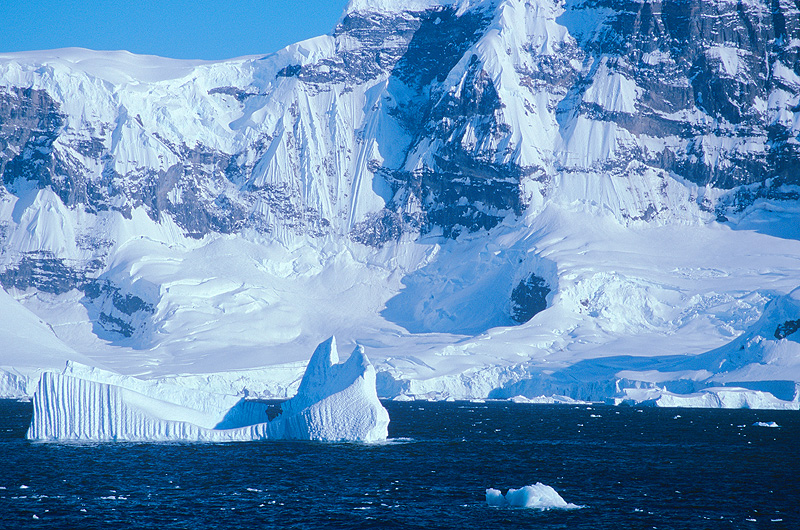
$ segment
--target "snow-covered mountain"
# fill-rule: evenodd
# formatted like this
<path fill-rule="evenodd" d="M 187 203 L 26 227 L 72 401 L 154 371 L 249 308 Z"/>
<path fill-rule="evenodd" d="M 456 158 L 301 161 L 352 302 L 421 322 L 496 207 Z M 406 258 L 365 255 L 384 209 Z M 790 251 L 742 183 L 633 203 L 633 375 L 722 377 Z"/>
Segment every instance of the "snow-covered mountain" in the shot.
<path fill-rule="evenodd" d="M 364 345 L 376 366 L 380 394 L 473 397 L 556 394 L 595 399 L 632 396 L 630 388 L 685 393 L 727 385 L 770 391 L 783 400 L 797 400 L 800 377 L 800 316 L 794 301 L 800 275 L 800 9 L 791 1 L 453 0 L 352 0 L 332 34 L 304 41 L 271 55 L 205 62 L 73 49 L 0 55 L 0 271 L 3 350 L 0 354 L 0 395 L 30 394 L 39 369 L 60 368 L 67 357 L 129 374 L 261 395 L 289 395 L 296 387 L 307 351 L 331 334 Z"/>

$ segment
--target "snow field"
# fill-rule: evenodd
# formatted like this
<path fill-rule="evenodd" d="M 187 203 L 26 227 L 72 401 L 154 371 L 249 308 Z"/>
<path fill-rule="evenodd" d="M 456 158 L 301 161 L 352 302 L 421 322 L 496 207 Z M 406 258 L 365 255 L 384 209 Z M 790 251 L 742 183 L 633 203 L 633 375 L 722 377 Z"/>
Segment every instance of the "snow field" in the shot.
<path fill-rule="evenodd" d="M 226 186 L 286 186 L 297 203 L 331 222 L 330 233 L 317 237 L 300 233 L 269 200 L 261 198 L 246 206 L 265 220 L 267 231 L 192 238 L 167 215 L 154 222 L 143 208 L 133 208 L 128 219 L 118 212 L 68 208 L 53 191 L 19 181 L 14 192 L 0 194 L 5 266 L 26 252 L 51 253 L 76 266 L 105 259 L 103 269 L 91 273 L 150 304 L 154 312 L 123 316 L 108 300 L 93 306 L 78 289 L 58 295 L 31 291 L 0 291 L 0 396 L 30 395 L 42 370 L 60 368 L 67 359 L 142 378 L 223 393 L 286 397 L 296 392 L 307 352 L 328 335 L 346 336 L 370 348 L 380 395 L 453 399 L 559 396 L 587 400 L 640 400 L 696 406 L 794 407 L 800 397 L 750 388 L 754 382 L 775 381 L 775 389 L 800 382 L 798 334 L 775 338 L 777 327 L 799 318 L 798 296 L 800 248 L 796 201 L 760 200 L 720 225 L 710 207 L 729 192 L 701 187 L 632 161 L 620 175 L 596 168 L 633 145 L 654 152 L 681 148 L 682 138 L 637 136 L 610 121 L 589 119 L 585 114 L 556 119 L 556 104 L 568 95 L 550 86 L 528 86 L 522 82 L 553 58 L 602 28 L 603 20 L 577 20 L 582 14 L 549 1 L 352 0 L 346 12 L 420 10 L 448 4 L 460 10 L 494 7 L 489 28 L 431 91 L 436 96 L 461 91 L 474 53 L 495 85 L 502 107 L 493 118 L 513 132 L 507 137 L 479 136 L 480 123 L 467 123 L 462 148 L 495 163 L 543 168 L 521 182 L 528 208 L 520 218 L 510 216 L 491 231 L 464 235 L 457 241 L 407 236 L 380 249 L 367 248 L 345 237 L 357 223 L 392 199 L 389 185 L 370 169 L 373 162 L 410 171 L 435 163 L 441 138 L 417 143 L 391 114 L 415 95 L 387 73 L 360 83 L 335 82 L 322 91 L 276 73 L 288 65 L 313 66 L 361 44 L 329 35 L 298 43 L 272 55 L 206 63 L 75 49 L 0 55 L 0 77 L 6 86 L 47 90 L 65 112 L 67 134 L 53 146 L 85 166 L 87 179 L 103 179 L 104 164 L 71 148 L 69 142 L 99 139 L 113 156 L 113 170 L 134 180 L 147 171 L 166 172 L 181 160 L 168 144 L 238 153 L 256 141 L 265 141 L 263 152 L 249 151 L 250 182 L 213 181 L 201 192 L 214 195 Z M 572 74 L 596 73 L 580 98 L 608 112 L 634 114 L 641 94 L 631 80 L 605 63 L 590 65 L 577 55 L 567 63 Z M 520 326 L 511 325 L 509 297 L 515 285 L 534 272 L 551 286 L 547 309 Z M 698 142 L 710 163 L 729 150 L 751 152 L 762 147 L 751 139 L 708 135 Z M 762 105 L 780 121 L 800 130 L 795 95 L 776 89 Z M 747 62 L 734 48 L 716 47 L 708 51 L 725 75 L 737 75 Z M 100 311 L 108 316 L 129 318 L 134 334 L 125 338 L 98 325 Z M 672 117 L 697 125 L 708 118 L 696 109 Z M 775 76 L 794 86 L 798 76 L 776 63 Z M 670 62 L 670 56 L 654 52 L 645 61 Z M 243 102 L 216 89 L 243 90 Z M 169 199 L 180 205 L 180 189 L 173 189 Z M 98 245 L 78 245 L 90 238 Z"/>

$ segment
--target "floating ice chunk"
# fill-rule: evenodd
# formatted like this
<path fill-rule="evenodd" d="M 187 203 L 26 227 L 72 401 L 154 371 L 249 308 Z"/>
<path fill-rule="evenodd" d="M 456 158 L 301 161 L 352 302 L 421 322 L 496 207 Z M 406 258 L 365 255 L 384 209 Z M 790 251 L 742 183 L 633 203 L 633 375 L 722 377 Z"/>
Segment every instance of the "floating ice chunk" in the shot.
<path fill-rule="evenodd" d="M 770 422 L 757 422 L 752 425 L 754 426 L 761 427 L 778 428 L 780 427 L 776 422 L 772 421 Z"/>
<path fill-rule="evenodd" d="M 507 399 L 511 402 L 525 404 L 563 404 L 567 405 L 584 404 L 589 404 L 590 402 L 575 399 L 565 396 L 554 395 L 552 396 L 547 396 L 543 395 L 531 398 L 522 395 L 518 395 Z"/>
<path fill-rule="evenodd" d="M 486 501 L 489 506 L 493 506 L 500 507 L 507 505 L 506 499 L 500 490 L 489 488 L 486 491 Z"/>
<path fill-rule="evenodd" d="M 557 509 L 579 509 L 581 506 L 566 502 L 552 487 L 539 482 L 534 485 L 529 485 L 519 489 L 510 488 L 504 497 L 500 490 L 490 488 L 486 490 L 486 501 L 489 506 L 501 507 L 506 506 L 524 508 L 530 508 L 542 510 Z"/>
<path fill-rule="evenodd" d="M 359 344 L 345 363 L 339 364 L 335 341 L 332 336 L 317 347 L 311 359 L 295 396 L 282 405 L 283 414 L 275 421 L 283 421 L 284 438 L 320 440 L 343 440 L 372 441 L 385 440 L 388 435 L 389 415 L 377 397 L 375 370 Z"/>
<path fill-rule="evenodd" d="M 281 405 L 281 413 L 269 422 L 268 405 L 233 396 L 188 389 L 164 383 L 143 380 L 93 368 L 69 366 L 64 373 L 44 372 L 33 398 L 34 412 L 27 438 L 35 440 L 223 441 L 240 441 L 274 439 L 342 440 L 371 442 L 386 439 L 389 419 L 388 413 L 377 398 L 374 369 L 361 347 L 357 347 L 345 363 L 339 364 L 334 337 L 317 346 L 296 395 Z"/>
<path fill-rule="evenodd" d="M 695 393 L 685 394 L 678 394 L 657 388 L 635 389 L 624 389 L 624 397 L 613 399 L 614 404 L 628 403 L 652 405 L 660 407 L 738 409 L 742 408 L 766 410 L 800 410 L 800 401 L 787 401 L 776 398 L 772 393 L 736 387 L 709 387 Z"/>

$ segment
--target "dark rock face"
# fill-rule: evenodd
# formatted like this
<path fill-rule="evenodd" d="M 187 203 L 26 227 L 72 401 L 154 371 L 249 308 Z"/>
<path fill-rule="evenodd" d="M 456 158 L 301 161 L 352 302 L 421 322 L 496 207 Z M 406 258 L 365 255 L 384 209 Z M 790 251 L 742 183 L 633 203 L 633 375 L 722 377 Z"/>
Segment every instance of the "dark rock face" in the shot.
<path fill-rule="evenodd" d="M 288 66 L 280 71 L 278 75 L 293 76 L 321 91 L 330 90 L 330 86 L 341 83 L 351 86 L 363 83 L 383 75 L 394 66 L 406 51 L 408 43 L 420 25 L 420 20 L 414 16 L 391 15 L 370 13 L 353 13 L 345 16 L 335 29 L 333 35 L 338 39 L 351 39 L 360 45 L 345 48 L 333 58 L 325 59 L 313 64 L 300 67 L 300 65 Z"/>
<path fill-rule="evenodd" d="M 220 87 L 214 88 L 208 91 L 208 95 L 219 94 L 223 94 L 234 97 L 239 103 L 243 102 L 250 97 L 257 95 L 257 94 L 252 92 L 235 87 L 231 86 Z"/>
<path fill-rule="evenodd" d="M 356 241 L 379 246 L 408 230 L 428 232 L 440 226 L 446 237 L 455 237 L 463 231 L 493 228 L 508 212 L 520 212 L 519 168 L 498 166 L 488 161 L 490 157 L 462 151 L 455 140 L 464 136 L 467 124 L 476 119 L 481 120 L 481 133 L 496 133 L 499 126 L 492 113 L 502 106 L 493 84 L 475 57 L 472 62 L 462 93 L 441 98 L 437 88 L 473 44 L 481 37 L 492 18 L 492 11 L 472 11 L 459 15 L 454 8 L 444 7 L 420 12 L 392 15 L 368 13 L 352 13 L 346 16 L 334 32 L 334 36 L 355 39 L 361 45 L 332 60 L 324 60 L 291 73 L 320 91 L 332 83 L 358 84 L 389 73 L 389 86 L 403 86 L 396 91 L 412 95 L 394 103 L 389 112 L 414 139 L 405 149 L 408 154 L 420 143 L 433 138 L 450 139 L 432 167 L 413 172 L 404 171 L 401 167 L 380 167 L 377 172 L 392 186 L 396 196 L 384 212 L 373 215 L 350 231 Z M 423 212 L 408 216 L 409 204 L 421 204 Z"/>
<path fill-rule="evenodd" d="M 791 335 L 800 330 L 800 319 L 795 320 L 788 320 L 778 326 L 777 327 L 774 333 L 775 338 L 780 340 L 785 338 Z"/>
<path fill-rule="evenodd" d="M 0 197 L 30 187 L 51 188 L 67 207 L 93 213 L 116 211 L 130 219 L 132 210 L 141 207 L 156 222 L 168 217 L 193 238 L 213 233 L 234 234 L 247 228 L 266 233 L 275 227 L 319 237 L 346 230 L 351 240 L 377 248 L 406 234 L 440 234 L 447 239 L 494 228 L 504 219 L 524 212 L 523 182 L 533 179 L 547 186 L 553 174 L 575 172 L 630 177 L 633 162 L 692 183 L 730 191 L 715 203 L 700 197 L 700 208 L 716 213 L 720 221 L 762 199 L 800 201 L 800 177 L 800 139 L 795 128 L 800 106 L 800 31 L 800 0 L 741 1 L 665 0 L 566 0 L 558 20 L 574 38 L 556 45 L 554 55 L 540 55 L 536 42 L 522 43 L 520 53 L 531 59 L 518 69 L 519 90 L 548 94 L 542 110 L 525 103 L 524 114 L 551 113 L 564 131 L 581 119 L 614 124 L 635 139 L 587 167 L 560 161 L 552 151 L 544 154 L 539 166 L 522 167 L 509 143 L 514 134 L 492 68 L 469 50 L 498 23 L 497 2 L 461 13 L 450 6 L 409 13 L 348 13 L 334 30 L 336 53 L 312 64 L 290 64 L 269 73 L 269 83 L 285 83 L 307 96 L 341 96 L 370 81 L 379 93 L 382 116 L 406 135 L 388 148 L 392 162 L 366 161 L 370 172 L 389 187 L 385 206 L 345 229 L 335 224 L 348 205 L 312 206 L 299 176 L 312 181 L 322 173 L 334 183 L 354 176 L 304 148 L 299 129 L 313 129 L 312 135 L 326 135 L 328 124 L 305 124 L 297 100 L 286 105 L 285 129 L 264 133 L 231 154 L 199 143 L 173 142 L 146 128 L 143 120 L 119 104 L 116 127 L 134 123 L 147 138 L 178 162 L 158 169 L 135 160 L 126 174 L 117 173 L 113 123 L 73 123 L 51 93 L 33 88 L 0 86 Z M 58 296 L 77 289 L 98 328 L 111 337 L 132 337 L 155 312 L 155 302 L 127 291 L 103 276 L 109 243 L 85 237 L 77 246 L 92 257 L 80 262 L 45 252 L 14 254 L 5 250 L 10 226 L 0 224 L 0 282 L 5 288 L 32 289 Z M 635 111 L 610 110 L 584 97 L 602 72 L 618 73 L 637 87 Z M 533 274 L 516 285 L 511 294 L 511 318 L 520 324 L 545 308 L 550 285 Z M 262 87 L 218 86 L 206 92 L 215 101 L 253 110 L 266 102 Z M 289 154 L 278 178 L 265 184 L 258 172 L 281 141 Z M 775 329 L 775 338 L 785 338 L 800 329 L 800 321 L 788 320 Z M 323 157 L 350 158 L 351 148 L 332 142 Z M 626 217 L 649 222 L 661 213 L 652 205 Z M 365 130 L 352 131 L 356 144 L 371 140 Z M 344 200 L 329 188 L 330 202 Z"/>
<path fill-rule="evenodd" d="M 511 296 L 512 305 L 511 314 L 512 319 L 518 323 L 523 323 L 528 321 L 536 314 L 546 309 L 547 305 L 546 297 L 552 291 L 544 279 L 532 273 L 529 277 L 521 281 L 513 290 Z"/>
<path fill-rule="evenodd" d="M 420 198 L 427 212 L 427 219 L 422 231 L 428 231 L 437 226 L 442 227 L 445 237 L 456 237 L 464 230 L 471 232 L 493 228 L 508 213 L 520 214 L 523 206 L 518 187 L 525 170 L 513 164 L 502 165 L 493 162 L 491 153 L 482 152 L 478 146 L 470 150 L 465 148 L 464 138 L 471 127 L 477 137 L 490 138 L 504 137 L 509 131 L 496 119 L 495 112 L 503 107 L 495 88 L 477 57 L 473 55 L 463 79 L 461 92 L 444 94 L 428 112 L 428 119 L 422 137 L 442 140 L 442 146 L 434 155 L 433 167 L 424 169 L 409 182 L 414 196 Z"/>
<path fill-rule="evenodd" d="M 11 185 L 19 178 L 35 181 L 42 188 L 54 184 L 54 173 L 56 162 L 52 156 L 53 144 L 60 134 L 67 118 L 60 113 L 58 105 L 45 91 L 10 87 L 0 90 L 0 170 L 5 186 Z"/>
<path fill-rule="evenodd" d="M 461 59 L 465 52 L 481 37 L 492 18 L 492 14 L 481 11 L 470 11 L 459 16 L 454 8 L 441 8 L 420 13 L 419 24 L 416 28 L 405 52 L 392 70 L 392 75 L 412 89 L 421 90 L 435 81 L 441 83 Z"/>
<path fill-rule="evenodd" d="M 0 168 L 5 186 L 13 191 L 21 180 L 34 181 L 39 188 L 50 187 L 68 207 L 82 205 L 90 213 L 116 209 L 128 217 L 132 208 L 144 205 L 152 219 L 159 220 L 162 214 L 168 214 L 192 236 L 201 237 L 209 232 L 232 233 L 241 229 L 247 220 L 246 201 L 238 187 L 232 181 L 244 170 L 236 165 L 236 157 L 201 146 L 189 148 L 185 145 L 175 145 L 161 139 L 182 162 L 160 172 L 144 169 L 137 173 L 121 175 L 112 170 L 112 155 L 103 138 L 76 139 L 65 134 L 64 128 L 67 117 L 60 111 L 59 104 L 42 90 L 6 88 L 0 90 Z M 54 143 L 61 138 L 77 153 L 100 162 L 106 167 L 100 178 L 91 178 L 91 171 L 67 149 L 54 149 Z M 172 202 L 167 195 L 174 190 L 180 190 L 180 202 Z M 224 89 L 219 91 L 240 99 L 248 96 Z M 209 195 L 208 190 L 222 190 Z M 120 197 L 125 199 L 120 207 Z"/>
<path fill-rule="evenodd" d="M 85 298 L 84 304 L 93 312 L 97 313 L 94 322 L 106 332 L 131 338 L 137 331 L 137 326 L 133 321 L 138 317 L 147 318 L 155 312 L 154 306 L 136 295 L 123 292 L 108 281 L 98 279 L 85 283 L 83 287 Z"/>
<path fill-rule="evenodd" d="M 247 219 L 247 213 L 241 192 L 230 179 L 231 174 L 235 175 L 237 170 L 232 156 L 202 147 L 190 149 L 185 146 L 173 146 L 182 161 L 164 171 L 147 171 L 133 179 L 132 185 L 122 192 L 134 208 L 144 204 L 151 219 L 158 220 L 165 214 L 170 215 L 190 236 L 199 238 L 211 232 L 232 233 L 241 229 Z M 178 192 L 180 199 L 176 200 L 170 199 L 170 192 Z M 216 190 L 217 194 L 208 194 L 207 190 Z M 126 180 L 120 175 L 116 181 Z"/>
<path fill-rule="evenodd" d="M 32 287 L 39 291 L 58 295 L 66 293 L 73 289 L 82 288 L 86 281 L 86 273 L 65 260 L 47 252 L 25 253 L 14 267 L 6 268 L 0 275 L 0 283 L 5 288 L 16 288 L 23 291 Z"/>
<path fill-rule="evenodd" d="M 697 184 L 735 190 L 719 204 L 700 205 L 723 216 L 730 210 L 742 210 L 760 197 L 795 200 L 796 192 L 779 185 L 800 183 L 800 144 L 792 127 L 791 109 L 772 108 L 771 95 L 783 90 L 787 101 L 796 101 L 800 88 L 780 73 L 800 74 L 800 4 L 791 1 L 743 2 L 596 0 L 568 0 L 558 21 L 576 40 L 559 47 L 555 55 L 538 55 L 532 42 L 522 46 L 534 61 L 518 72 L 523 88 L 549 91 L 558 122 L 565 128 L 581 117 L 612 123 L 638 137 L 644 135 L 664 144 L 646 148 L 636 141 L 586 169 L 553 162 L 555 172 L 594 171 L 625 178 L 632 160 Z M 447 237 L 494 228 L 502 219 L 525 210 L 520 184 L 526 178 L 548 179 L 545 167 L 520 167 L 501 146 L 513 133 L 501 115 L 505 105 L 486 66 L 477 55 L 465 55 L 496 21 L 495 5 L 460 13 L 450 6 L 411 13 L 348 13 L 334 30 L 339 52 L 312 64 L 289 64 L 276 74 L 302 85 L 309 94 L 336 90 L 346 93 L 361 83 L 387 78 L 387 112 L 410 137 L 406 145 L 391 146 L 401 154 L 392 166 L 371 168 L 394 192 L 384 211 L 375 212 L 349 231 L 354 240 L 378 246 L 407 232 L 440 233 Z M 238 153 L 225 153 L 203 145 L 175 144 L 151 132 L 180 162 L 160 171 L 142 166 L 125 175 L 116 174 L 108 124 L 76 133 L 51 95 L 31 88 L 1 87 L 0 92 L 0 169 L 5 187 L 13 192 L 22 179 L 53 189 L 68 207 L 83 206 L 90 214 L 113 209 L 129 217 L 132 209 L 143 205 L 153 220 L 168 215 L 194 238 L 210 233 L 235 233 L 246 227 L 267 232 L 271 225 L 259 205 L 267 207 L 276 222 L 295 231 L 320 235 L 331 233 L 334 221 L 307 204 L 302 188 L 294 182 L 254 185 L 253 170 L 270 152 L 273 136 L 260 137 Z M 634 82 L 639 90 L 635 113 L 611 111 L 582 99 L 602 66 Z M 207 93 L 246 106 L 264 97 L 252 87 L 220 86 Z M 296 155 L 291 172 L 311 158 L 293 139 L 286 144 Z M 444 83 L 458 63 L 466 66 L 456 83 Z M 121 106 L 118 121 L 144 123 Z M 288 109 L 290 127 L 301 123 L 296 107 Z M 646 209 L 635 219 L 649 220 L 660 212 Z M 102 172 L 84 166 L 86 159 L 100 164 Z M 586 66 L 581 73 L 573 64 Z"/>
<path fill-rule="evenodd" d="M 442 147 L 432 155 L 432 164 L 412 172 L 390 167 L 380 168 L 378 172 L 395 190 L 395 199 L 386 207 L 396 213 L 395 219 L 403 223 L 404 230 L 428 232 L 440 227 L 445 237 L 456 237 L 461 233 L 493 228 L 508 213 L 520 213 L 522 206 L 519 190 L 520 177 L 524 171 L 513 165 L 500 165 L 492 162 L 492 153 L 464 149 L 461 142 L 471 126 L 478 136 L 501 136 L 509 132 L 498 121 L 494 113 L 503 107 L 493 83 L 476 56 L 472 55 L 460 92 L 443 93 L 440 87 L 447 76 L 468 50 L 483 34 L 491 19 L 491 12 L 468 12 L 458 17 L 453 8 L 443 8 L 419 13 L 418 25 L 403 54 L 392 69 L 389 85 L 396 84 L 403 87 L 399 92 L 416 94 L 409 98 L 392 102 L 390 112 L 414 139 L 405 151 L 410 154 L 428 141 L 442 140 Z M 418 203 L 423 212 L 410 218 L 402 213 Z"/>
<path fill-rule="evenodd" d="M 800 184 L 800 144 L 793 136 L 791 120 L 778 119 L 766 104 L 775 89 L 795 96 L 799 89 L 779 74 L 782 68 L 800 76 L 800 47 L 791 44 L 800 34 L 798 7 L 787 0 L 764 3 L 681 1 L 569 0 L 559 20 L 576 39 L 576 45 L 562 47 L 554 57 L 533 54 L 536 65 L 517 74 L 530 90 L 546 88 L 559 100 L 557 116 L 562 125 L 581 116 L 614 123 L 635 135 L 643 134 L 674 143 L 660 150 L 629 146 L 591 169 L 624 176 L 628 162 L 635 159 L 698 184 L 727 189 L 750 186 L 717 209 L 722 217 L 726 207 L 742 208 L 758 197 L 782 198 L 777 184 Z M 332 35 L 350 44 L 333 57 L 309 65 L 288 65 L 276 75 L 295 78 L 314 92 L 351 87 L 384 76 L 406 96 L 390 103 L 389 112 L 410 135 L 411 144 L 399 147 L 409 155 L 434 143 L 426 165 L 410 173 L 400 166 L 376 168 L 395 193 L 385 213 L 376 213 L 351 231 L 354 240 L 380 245 L 406 231 L 430 232 L 439 228 L 445 237 L 492 228 L 507 215 L 518 214 L 526 207 L 520 193 L 520 181 L 543 169 L 496 162 L 499 154 L 481 145 L 496 145 L 511 133 L 498 116 L 504 106 L 492 80 L 476 54 L 471 57 L 456 91 L 443 92 L 444 79 L 490 26 L 495 15 L 492 6 L 459 14 L 451 7 L 399 14 L 351 13 L 344 17 Z M 275 184 L 255 187 L 249 184 L 255 161 L 266 155 L 271 138 L 261 139 L 240 153 L 224 153 L 202 146 L 176 145 L 159 138 L 181 162 L 161 172 L 144 168 L 128 175 L 115 174 L 106 130 L 79 138 L 65 132 L 66 117 L 51 96 L 39 89 L 3 88 L 0 92 L 0 170 L 5 185 L 12 190 L 20 178 L 51 187 L 68 206 L 83 205 L 90 213 L 112 209 L 129 216 L 132 208 L 143 205 L 154 220 L 168 214 L 191 235 L 200 237 L 210 232 L 234 233 L 247 226 L 266 231 L 267 221 L 251 208 L 256 201 L 266 202 L 282 223 L 304 232 L 327 233 L 332 222 L 298 200 L 299 190 Z M 635 114 L 612 112 L 581 99 L 601 65 L 634 81 L 641 90 Z M 230 98 L 242 104 L 259 95 L 250 88 L 223 86 L 211 89 L 208 94 Z M 57 139 L 82 156 L 99 161 L 106 169 L 98 179 L 67 149 L 53 149 Z M 569 61 L 592 65 L 588 72 L 578 74 Z M 464 139 L 468 132 L 481 140 L 472 147 Z M 766 146 L 764 150 L 744 148 L 749 141 Z M 698 112 L 709 118 L 698 121 L 685 116 Z M 142 119 L 130 117 L 122 107 L 119 119 Z"/>
<path fill-rule="evenodd" d="M 685 1 L 571 0 L 561 20 L 576 38 L 583 53 L 598 64 L 604 60 L 615 71 L 634 81 L 643 91 L 635 116 L 615 114 L 585 103 L 565 110 L 617 123 L 634 134 L 644 133 L 658 138 L 679 137 L 684 147 L 648 153 L 637 151 L 631 155 L 654 167 L 674 173 L 694 183 L 727 189 L 757 183 L 773 178 L 779 183 L 798 184 L 800 172 L 789 168 L 800 160 L 799 144 L 791 140 L 791 123 L 777 118 L 775 109 L 767 109 L 767 102 L 775 89 L 797 95 L 798 87 L 789 85 L 777 72 L 781 67 L 800 75 L 800 49 L 790 42 L 800 34 L 800 17 L 796 3 L 781 1 L 759 3 Z M 590 73 L 588 78 L 578 81 L 572 90 L 578 94 L 592 82 Z M 692 121 L 683 117 L 697 109 L 710 119 Z M 766 152 L 746 148 L 747 140 L 766 146 Z M 587 20 L 596 21 L 595 25 L 578 24 Z"/>
<path fill-rule="evenodd" d="M 368 218 L 354 226 L 350 233 L 351 239 L 365 245 L 379 248 L 389 241 L 396 240 L 400 237 L 404 223 L 398 214 L 386 209 L 384 209 L 376 213 L 369 215 Z"/>
<path fill-rule="evenodd" d="M 103 264 L 100 260 L 87 263 L 75 263 L 46 252 L 32 252 L 24 255 L 15 266 L 8 267 L 0 273 L 0 284 L 4 289 L 14 288 L 24 291 L 30 289 L 55 295 L 62 295 L 74 289 L 84 293 L 83 303 L 91 312 L 96 314 L 94 319 L 104 331 L 130 338 L 136 331 L 136 327 L 130 322 L 135 318 L 152 315 L 155 311 L 154 306 L 134 294 L 126 293 L 109 281 L 93 277 Z"/>

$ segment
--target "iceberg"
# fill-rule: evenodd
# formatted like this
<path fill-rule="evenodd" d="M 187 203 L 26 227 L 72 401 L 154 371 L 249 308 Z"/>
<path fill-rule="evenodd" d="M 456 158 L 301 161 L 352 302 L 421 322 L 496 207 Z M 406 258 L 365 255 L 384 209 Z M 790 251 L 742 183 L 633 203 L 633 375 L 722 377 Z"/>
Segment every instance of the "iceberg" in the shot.
<path fill-rule="evenodd" d="M 783 410 L 800 410 L 800 400 L 788 401 L 779 399 L 769 392 L 754 390 L 738 387 L 709 387 L 695 393 L 687 394 L 677 394 L 658 388 L 636 389 L 624 389 L 624 397 L 612 399 L 610 402 L 616 405 L 628 403 L 674 408 L 709 408 L 732 409 Z"/>
<path fill-rule="evenodd" d="M 760 427 L 778 428 L 781 426 L 777 424 L 777 422 L 772 421 L 770 422 L 757 422 L 753 424 L 753 426 Z"/>
<path fill-rule="evenodd" d="M 581 506 L 566 502 L 557 492 L 554 488 L 538 481 L 535 485 L 529 485 L 518 489 L 510 488 L 504 497 L 501 491 L 493 488 L 486 489 L 486 501 L 489 506 L 502 507 L 532 508 L 541 510 L 558 509 L 579 509 Z"/>
<path fill-rule="evenodd" d="M 276 407 L 235 396 L 197 390 L 156 381 L 148 381 L 70 362 L 64 372 L 43 372 L 33 398 L 34 412 L 27 438 L 32 440 L 51 441 L 136 441 L 142 442 L 185 441 L 222 442 L 285 439 L 374 442 L 387 439 L 389 415 L 377 397 L 375 371 L 361 346 L 357 346 L 348 359 L 340 365 L 335 340 L 332 336 L 317 347 L 310 360 L 295 396 Z"/>

